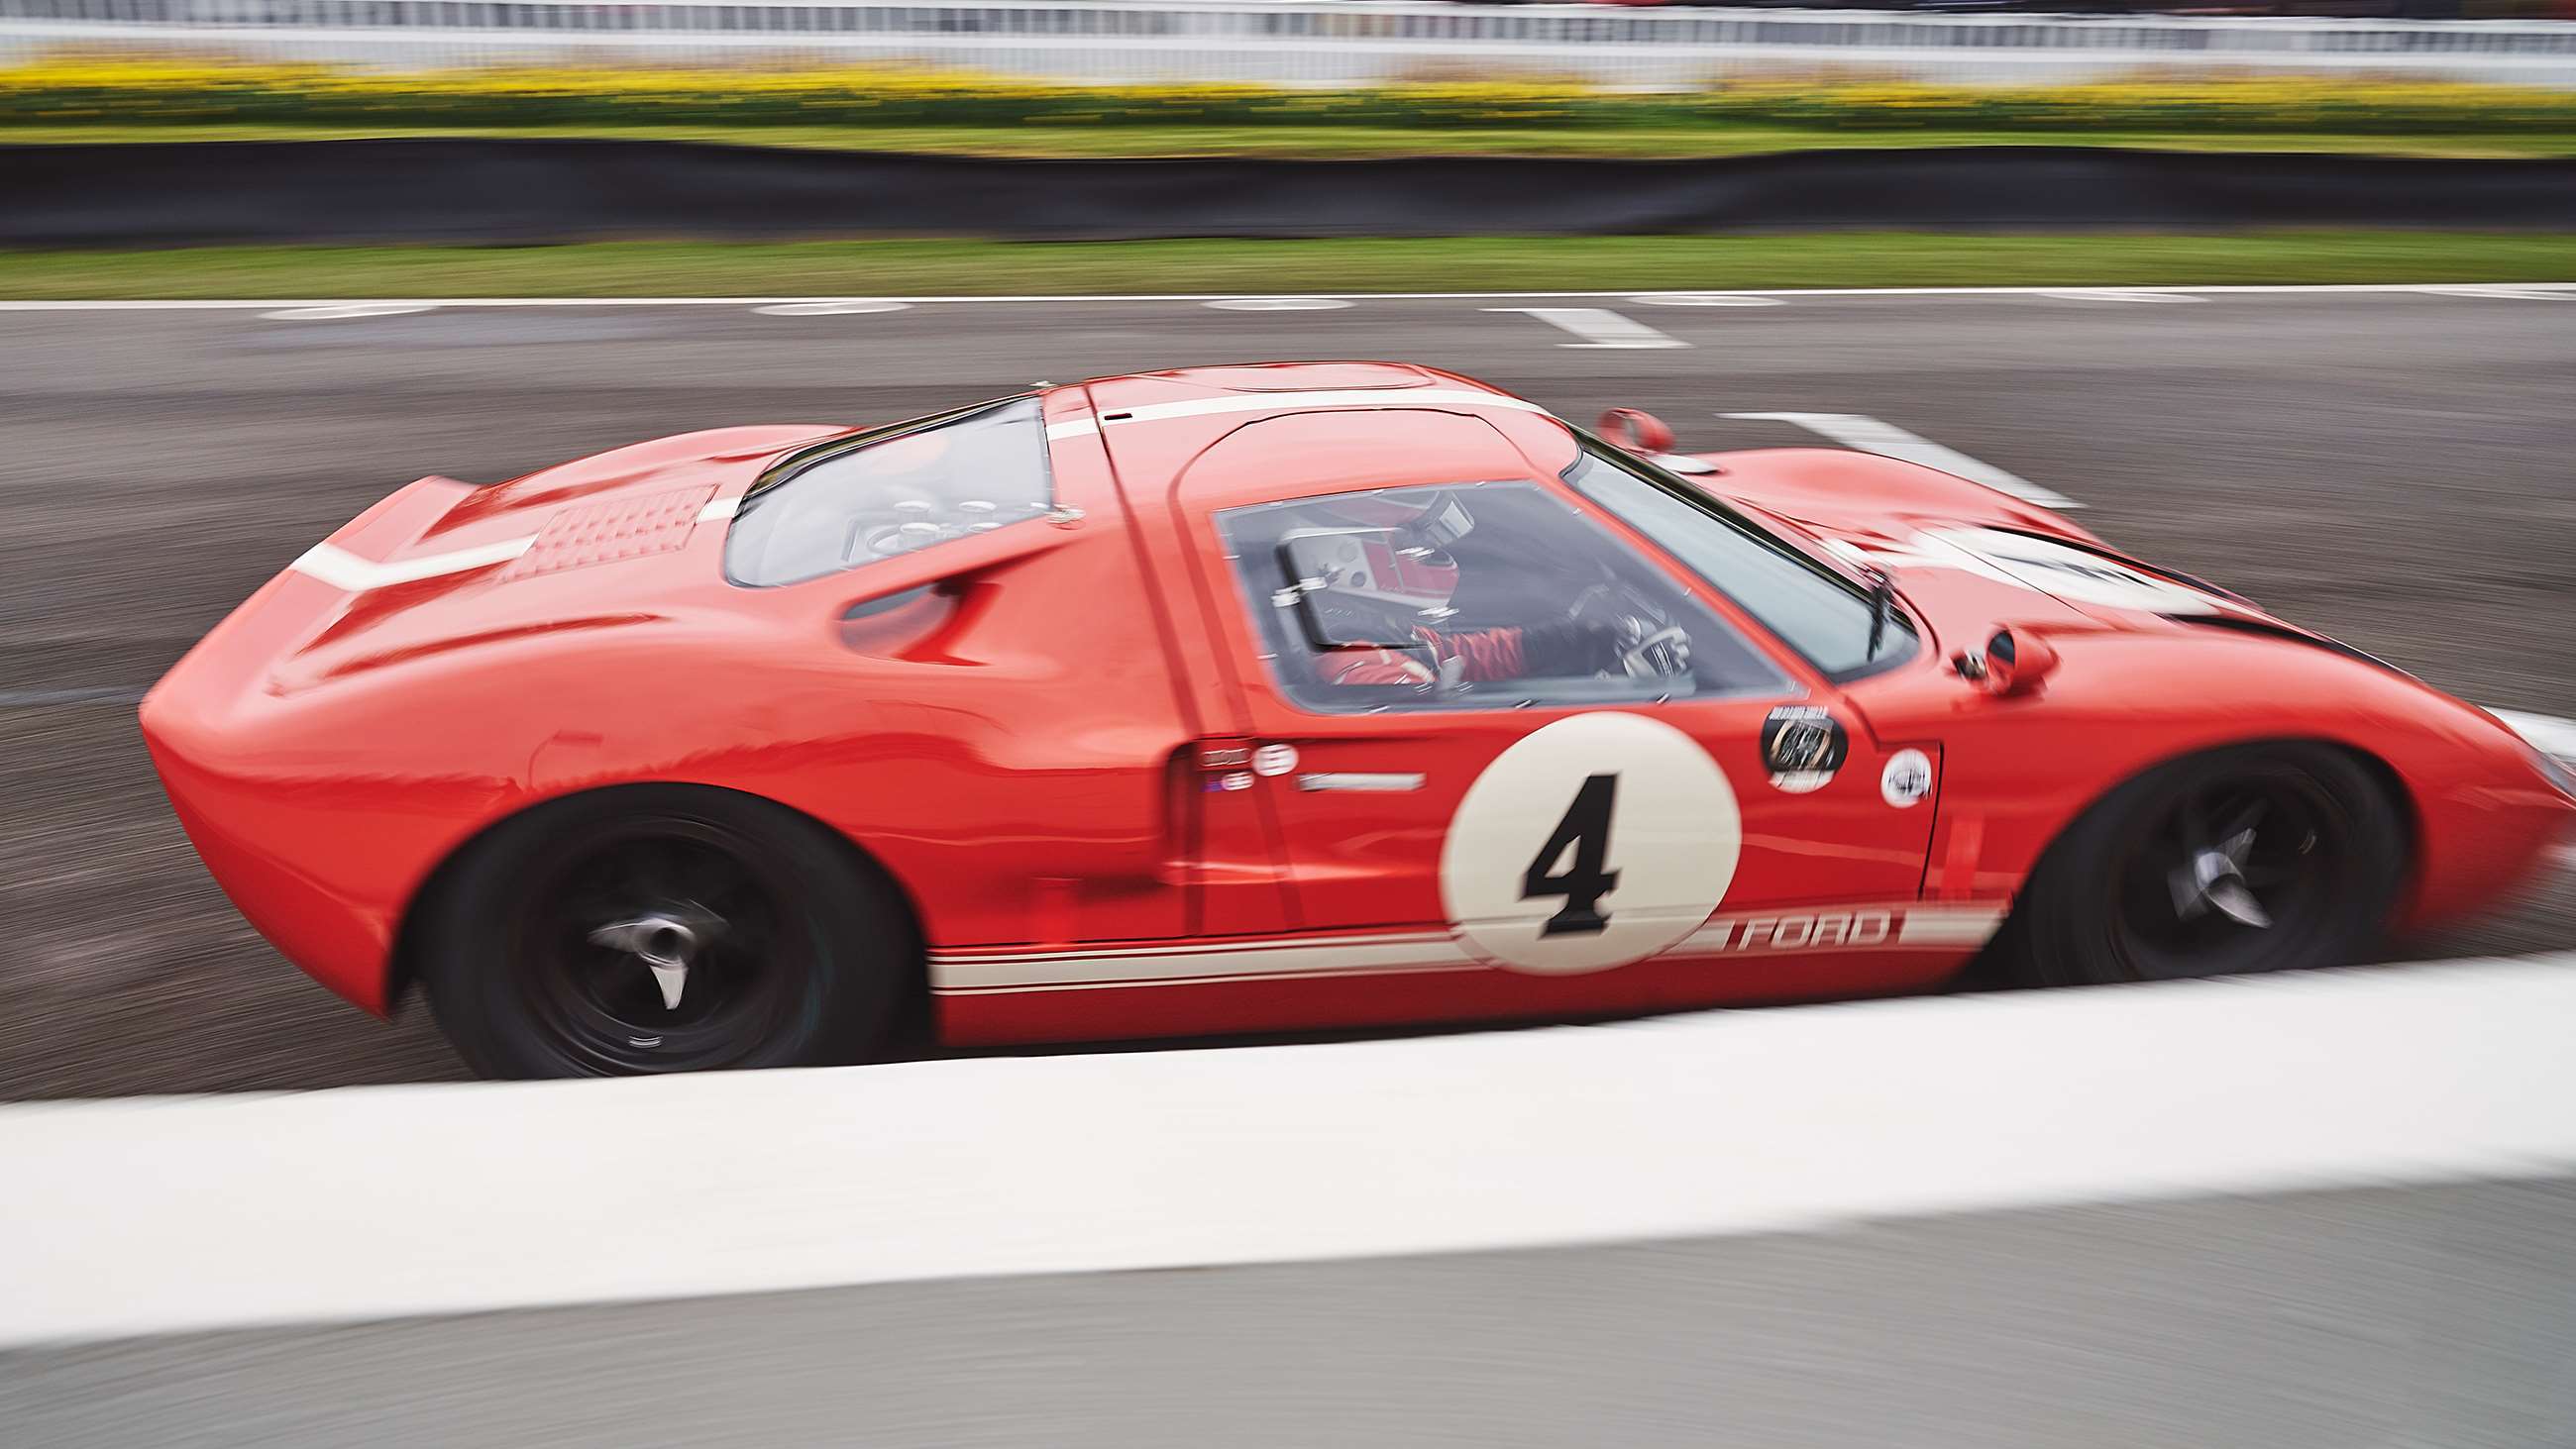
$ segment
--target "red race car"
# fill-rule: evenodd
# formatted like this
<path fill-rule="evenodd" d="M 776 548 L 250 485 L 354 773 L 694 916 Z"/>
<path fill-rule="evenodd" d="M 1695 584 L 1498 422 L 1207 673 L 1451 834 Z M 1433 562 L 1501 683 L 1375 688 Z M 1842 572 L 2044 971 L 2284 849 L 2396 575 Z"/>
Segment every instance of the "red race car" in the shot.
<path fill-rule="evenodd" d="M 646 442 L 483 488 L 431 477 L 395 492 L 267 583 L 169 672 L 140 710 L 167 792 L 216 879 L 280 951 L 351 1002 L 382 1014 L 416 984 L 469 1064 L 498 1075 L 610 1074 L 860 1060 L 914 1041 L 1009 1043 L 1592 1014 L 1893 991 L 1941 983 L 1979 956 L 2028 983 L 2108 982 L 2320 965 L 2489 904 L 2545 856 L 2576 813 L 2576 780 L 2482 711 L 2216 587 L 2124 556 L 2063 517 L 1926 467 L 1857 452 L 1793 449 L 1676 457 L 1661 423 L 1614 411 L 1601 438 L 1469 378 L 1398 364 L 1209 367 L 1053 386 L 891 426 L 745 426 Z"/>

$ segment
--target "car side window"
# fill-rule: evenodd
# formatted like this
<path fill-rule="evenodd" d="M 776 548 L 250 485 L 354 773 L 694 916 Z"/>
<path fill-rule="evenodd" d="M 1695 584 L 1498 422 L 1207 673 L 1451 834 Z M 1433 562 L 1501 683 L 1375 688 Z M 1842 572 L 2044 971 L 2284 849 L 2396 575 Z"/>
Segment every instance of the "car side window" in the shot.
<path fill-rule="evenodd" d="M 790 459 L 745 497 L 728 533 L 724 558 L 728 578 L 741 586 L 764 587 L 797 583 L 1046 515 L 1054 505 L 1040 401 L 1023 395 L 834 442 Z"/>
<path fill-rule="evenodd" d="M 1489 482 L 1325 495 L 1221 511 L 1215 519 L 1275 682 L 1297 705 L 1327 713 L 1655 701 L 1685 696 L 1787 693 L 1789 679 L 1665 572 L 1562 498 L 1533 483 Z"/>

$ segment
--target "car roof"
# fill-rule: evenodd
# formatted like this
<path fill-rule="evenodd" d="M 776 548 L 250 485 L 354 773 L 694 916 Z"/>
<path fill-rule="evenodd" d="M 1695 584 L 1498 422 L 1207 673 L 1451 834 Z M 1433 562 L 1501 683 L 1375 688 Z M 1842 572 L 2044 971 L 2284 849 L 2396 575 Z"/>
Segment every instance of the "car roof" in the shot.
<path fill-rule="evenodd" d="M 1572 462 L 1577 448 L 1569 431 L 1538 405 L 1455 373 L 1409 364 L 1374 362 L 1303 362 L 1204 367 L 1094 379 L 1080 385 L 1092 409 L 1088 422 L 1063 422 L 1063 409 L 1050 406 L 1050 435 L 1096 430 L 1110 449 L 1124 488 L 1163 499 L 1185 473 L 1194 505 L 1224 507 L 1352 489 L 1554 475 Z"/>

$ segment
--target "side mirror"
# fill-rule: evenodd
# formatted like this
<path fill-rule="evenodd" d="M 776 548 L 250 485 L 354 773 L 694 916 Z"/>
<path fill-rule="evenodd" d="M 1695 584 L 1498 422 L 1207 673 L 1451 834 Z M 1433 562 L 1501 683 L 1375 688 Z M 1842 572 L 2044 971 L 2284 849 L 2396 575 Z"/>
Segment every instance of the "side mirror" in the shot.
<path fill-rule="evenodd" d="M 1964 679 L 1998 697 L 2016 697 L 2034 694 L 2059 665 L 2059 653 L 2044 640 L 2026 633 L 2017 635 L 2010 627 L 1999 627 L 1989 636 L 1981 650 L 1963 651 L 1952 659 L 1953 669 Z"/>
<path fill-rule="evenodd" d="M 1627 452 L 1649 456 L 1668 453 L 1675 445 L 1675 434 L 1668 424 L 1650 414 L 1634 408 L 1612 408 L 1601 415 L 1597 429 L 1604 439 Z"/>

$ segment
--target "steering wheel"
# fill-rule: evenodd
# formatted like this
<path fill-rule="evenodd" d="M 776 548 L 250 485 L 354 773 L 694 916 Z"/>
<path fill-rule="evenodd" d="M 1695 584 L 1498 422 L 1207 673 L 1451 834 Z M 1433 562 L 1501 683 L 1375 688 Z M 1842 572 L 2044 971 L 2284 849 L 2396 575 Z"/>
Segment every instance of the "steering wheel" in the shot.
<path fill-rule="evenodd" d="M 1690 675 L 1690 636 L 1665 610 L 1624 581 L 1610 580 L 1592 584 L 1577 595 L 1568 612 L 1573 621 L 1615 633 L 1620 646 L 1616 665 L 1598 671 L 1600 678 L 1674 678 Z"/>
<path fill-rule="evenodd" d="M 1632 678 L 1679 678 L 1691 675 L 1690 656 L 1691 643 L 1687 631 L 1678 625 L 1667 625 L 1645 634 L 1625 649 L 1620 658 L 1621 672 Z"/>

